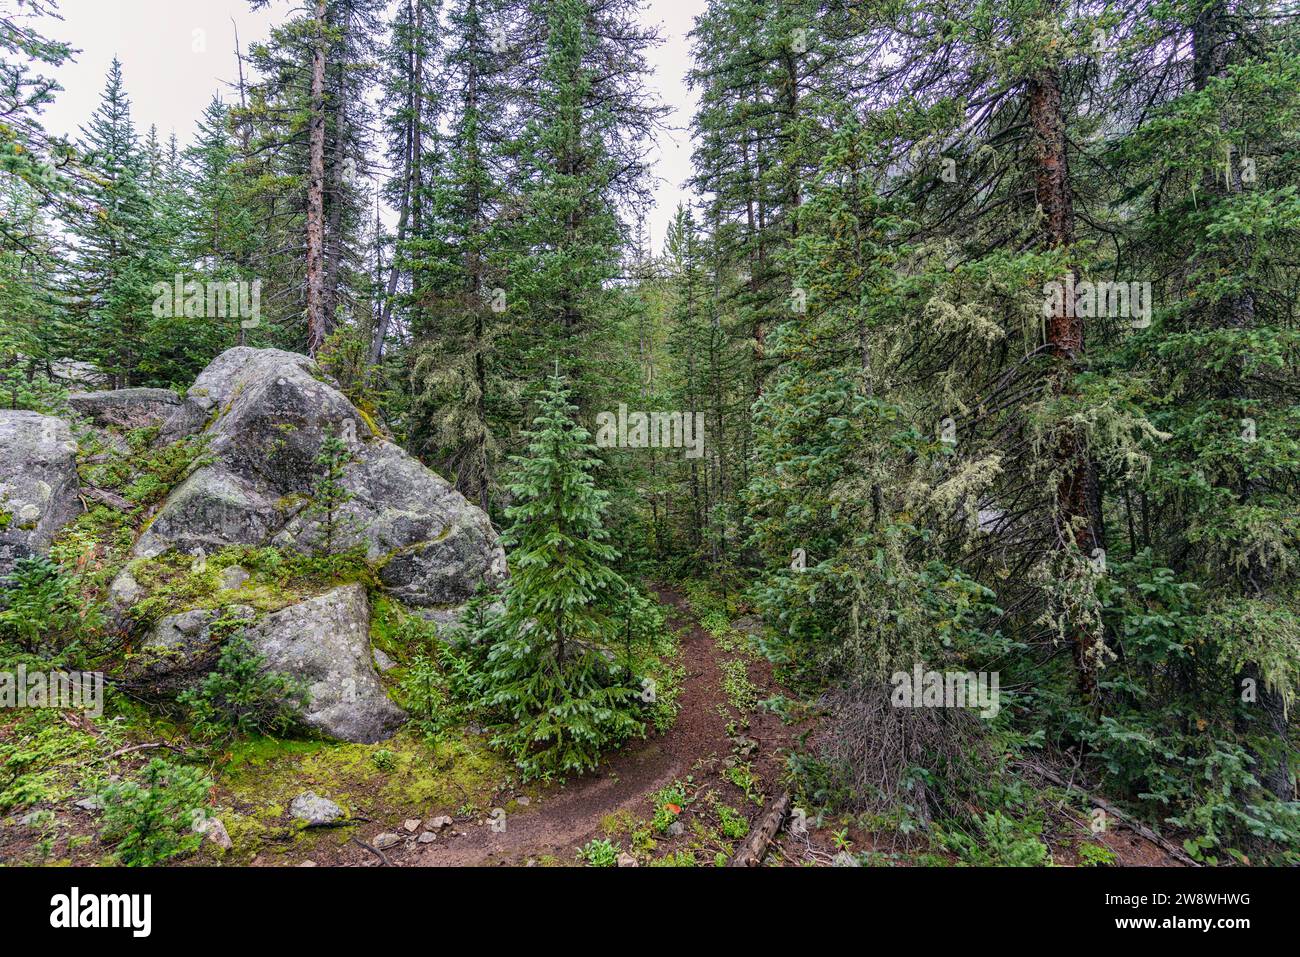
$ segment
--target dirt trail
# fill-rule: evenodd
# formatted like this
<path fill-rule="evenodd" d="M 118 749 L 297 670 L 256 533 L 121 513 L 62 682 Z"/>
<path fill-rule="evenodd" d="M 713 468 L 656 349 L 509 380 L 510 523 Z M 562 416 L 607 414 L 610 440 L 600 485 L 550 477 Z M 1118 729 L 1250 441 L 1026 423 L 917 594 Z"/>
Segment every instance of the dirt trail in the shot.
<path fill-rule="evenodd" d="M 648 796 L 677 778 L 686 776 L 700 758 L 728 755 L 731 745 L 717 704 L 725 702 L 715 643 L 693 618 L 682 594 L 666 588 L 655 588 L 661 603 L 668 608 L 668 625 L 676 630 L 688 625 L 682 637 L 680 661 L 686 669 L 677 722 L 667 734 L 631 744 L 607 759 L 594 774 L 568 781 L 567 785 L 545 793 L 527 808 L 508 816 L 504 832 L 494 832 L 490 826 L 457 826 L 463 833 L 399 854 L 388 853 L 394 864 L 413 866 L 520 864 L 547 854 L 571 864 L 575 851 L 592 838 L 602 836 L 601 821 L 607 816 L 625 809 L 641 815 L 648 813 Z"/>

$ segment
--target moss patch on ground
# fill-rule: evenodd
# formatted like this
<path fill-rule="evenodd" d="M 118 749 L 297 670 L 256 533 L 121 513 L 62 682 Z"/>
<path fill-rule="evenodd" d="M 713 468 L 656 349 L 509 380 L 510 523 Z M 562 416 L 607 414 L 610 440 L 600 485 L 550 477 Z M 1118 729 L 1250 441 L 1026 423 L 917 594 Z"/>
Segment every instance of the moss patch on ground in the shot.
<path fill-rule="evenodd" d="M 492 806 L 493 796 L 511 780 L 512 767 L 471 736 L 445 736 L 434 742 L 410 728 L 384 742 L 366 744 L 255 738 L 235 743 L 216 768 L 216 804 L 230 810 L 219 812 L 234 842 L 231 861 L 246 860 L 258 852 L 307 858 L 314 851 L 348 842 L 354 828 L 348 826 L 306 829 L 289 817 L 289 806 L 295 797 L 309 790 L 338 804 L 349 817 L 396 827 L 406 818 L 423 818 Z"/>

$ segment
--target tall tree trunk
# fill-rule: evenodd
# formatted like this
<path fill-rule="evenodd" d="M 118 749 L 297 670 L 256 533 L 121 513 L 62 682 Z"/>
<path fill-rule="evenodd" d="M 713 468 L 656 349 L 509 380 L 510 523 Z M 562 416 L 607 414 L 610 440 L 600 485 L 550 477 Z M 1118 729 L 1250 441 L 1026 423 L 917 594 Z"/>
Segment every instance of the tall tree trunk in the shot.
<path fill-rule="evenodd" d="M 250 154 L 250 126 L 247 119 L 246 85 L 241 47 L 236 26 L 232 17 L 232 26 L 234 26 L 234 41 L 238 72 L 238 90 L 241 114 L 239 123 L 240 153 L 241 164 L 247 164 Z M 242 346 L 246 345 L 246 329 L 242 322 L 237 324 L 238 332 L 237 345 Z M 247 270 L 249 263 L 241 257 L 240 267 Z M 241 165 L 241 173 L 247 175 L 247 165 Z"/>
<path fill-rule="evenodd" d="M 1041 70 L 1030 79 L 1028 93 L 1036 199 L 1044 219 L 1042 243 L 1046 248 L 1068 249 L 1074 241 L 1074 220 L 1060 77 L 1054 67 Z M 1098 520 L 1096 473 L 1089 462 L 1081 436 L 1072 431 L 1062 437 L 1056 452 L 1063 473 L 1057 489 L 1060 545 L 1077 548 L 1087 557 L 1102 544 Z M 1065 393 L 1084 352 L 1084 324 L 1071 303 L 1062 297 L 1060 306 L 1047 320 L 1047 340 L 1055 357 L 1051 386 L 1055 393 Z M 1096 679 L 1092 634 L 1076 625 L 1070 625 L 1080 693 L 1088 701 L 1096 695 Z"/>
<path fill-rule="evenodd" d="M 315 0 L 315 36 L 313 45 L 309 131 L 309 171 L 306 234 L 306 280 L 307 354 L 315 356 L 325 338 L 324 272 L 323 266 L 324 244 L 324 160 L 326 127 L 324 101 L 326 62 L 326 0 Z"/>
<path fill-rule="evenodd" d="M 411 49 L 408 56 L 408 116 L 405 147 L 402 191 L 394 250 L 380 314 L 373 333 L 369 354 L 369 365 L 377 365 L 382 358 L 386 339 L 390 328 L 393 306 L 400 275 L 400 252 L 405 240 L 410 212 L 419 142 L 423 96 L 423 61 L 422 54 L 423 6 L 419 0 L 407 0 L 408 22 L 412 24 Z"/>

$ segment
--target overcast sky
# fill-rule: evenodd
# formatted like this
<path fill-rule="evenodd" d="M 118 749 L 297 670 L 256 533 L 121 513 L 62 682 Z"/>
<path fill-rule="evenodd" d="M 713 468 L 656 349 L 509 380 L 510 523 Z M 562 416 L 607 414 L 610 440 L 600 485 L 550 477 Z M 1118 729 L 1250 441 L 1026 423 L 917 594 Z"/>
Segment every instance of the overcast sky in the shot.
<path fill-rule="evenodd" d="M 235 29 L 242 45 L 268 37 L 272 25 L 286 20 L 296 5 L 288 0 L 273 0 L 269 9 L 250 13 L 247 0 L 59 0 L 64 22 L 46 24 L 46 35 L 69 42 L 81 52 L 56 74 L 65 89 L 45 111 L 45 126 L 53 133 L 74 136 L 98 103 L 106 72 L 114 54 L 122 61 L 125 82 L 137 126 L 142 132 L 155 124 L 164 140 L 173 130 L 183 144 L 189 140 L 195 121 L 212 96 L 236 78 Z M 654 251 L 659 250 L 675 205 L 688 197 L 681 185 L 690 173 L 690 139 L 685 131 L 695 106 L 684 80 L 690 61 L 686 34 L 706 0 L 648 0 L 642 19 L 658 26 L 666 41 L 650 58 L 656 72 L 651 81 L 664 103 L 675 109 L 667 124 L 675 129 L 662 133 L 654 151 L 655 207 L 648 221 Z"/>

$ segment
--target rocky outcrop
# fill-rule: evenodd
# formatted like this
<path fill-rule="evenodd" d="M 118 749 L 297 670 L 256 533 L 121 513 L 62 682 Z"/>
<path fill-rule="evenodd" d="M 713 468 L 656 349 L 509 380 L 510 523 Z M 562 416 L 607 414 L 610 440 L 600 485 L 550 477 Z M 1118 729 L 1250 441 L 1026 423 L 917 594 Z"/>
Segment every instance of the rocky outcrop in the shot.
<path fill-rule="evenodd" d="M 136 539 L 131 555 L 145 561 L 175 550 L 199 557 L 229 546 L 268 546 L 314 554 L 363 551 L 384 591 L 440 621 L 484 585 L 494 586 L 506 576 L 505 554 L 487 516 L 442 479 L 390 441 L 305 356 L 279 350 L 238 347 L 217 356 L 183 397 L 159 388 L 80 393 L 69 400 L 76 424 L 87 425 L 110 446 L 124 450 L 123 432 L 146 427 L 158 427 L 157 444 L 201 434 L 205 446 L 192 471 L 172 489 Z M 376 672 L 369 638 L 370 606 L 364 587 L 348 584 L 269 613 L 258 613 L 237 590 L 250 578 L 244 569 L 225 568 L 222 577 L 225 608 L 182 610 L 155 623 L 125 666 L 123 677 L 143 690 L 167 696 L 192 686 L 215 666 L 233 615 L 268 667 L 304 681 L 311 694 L 302 721 L 326 736 L 367 743 L 389 736 L 406 716 L 387 696 Z M 67 422 L 29 412 L 0 412 L 0 576 L 22 556 L 47 549 L 58 530 L 75 516 L 78 507 L 77 446 Z M 128 610 L 149 596 L 151 578 L 135 565 L 122 571 L 110 587 L 110 619 L 129 631 Z M 332 437 L 346 450 L 334 479 L 342 492 L 328 521 L 318 506 L 325 471 L 319 462 L 323 446 Z"/>
<path fill-rule="evenodd" d="M 370 743 L 389 737 L 405 720 L 405 713 L 389 700 L 374 668 L 369 637 L 370 607 L 362 585 L 346 585 L 259 618 L 252 608 L 238 605 L 219 610 L 197 609 L 161 618 L 130 663 L 129 675 L 133 683 L 161 695 L 173 695 L 195 685 L 216 665 L 221 644 L 234 631 L 228 625 L 233 620 L 246 622 L 241 631 L 257 653 L 266 659 L 266 668 L 286 674 L 305 684 L 310 697 L 301 717 L 302 723 L 327 736 L 351 742 Z M 228 624 L 217 635 L 212 626 L 219 617 Z"/>
<path fill-rule="evenodd" d="M 137 556 L 152 557 L 172 548 L 209 551 L 225 545 L 274 545 L 305 551 L 343 551 L 359 545 L 379 569 L 381 581 L 394 595 L 413 605 L 444 605 L 468 600 L 481 583 L 495 584 L 505 576 L 505 556 L 487 517 L 441 478 L 376 432 L 349 400 L 325 380 L 309 358 L 289 352 L 239 347 L 222 354 L 200 375 L 184 402 L 192 417 L 216 415 L 208 430 L 207 462 L 174 490 L 134 549 Z M 317 460 L 326 437 L 341 438 L 348 452 L 340 483 L 348 496 L 328 529 L 311 504 L 322 473 Z"/>
<path fill-rule="evenodd" d="M 79 483 L 76 465 L 77 444 L 68 425 L 59 419 L 33 412 L 0 410 L 0 579 L 8 574 L 18 560 L 47 550 L 58 531 L 78 514 L 80 507 L 78 499 Z"/>

